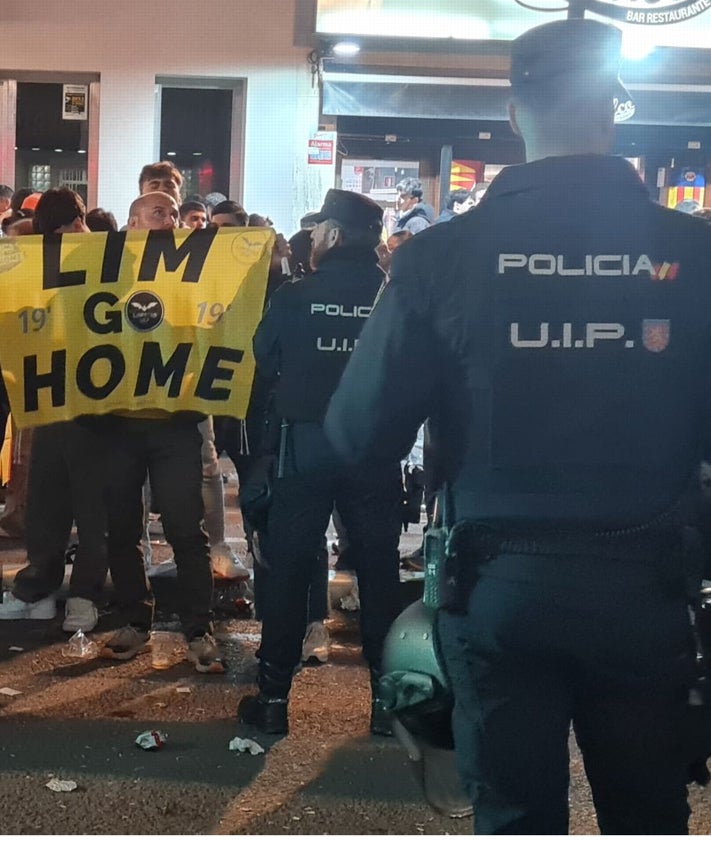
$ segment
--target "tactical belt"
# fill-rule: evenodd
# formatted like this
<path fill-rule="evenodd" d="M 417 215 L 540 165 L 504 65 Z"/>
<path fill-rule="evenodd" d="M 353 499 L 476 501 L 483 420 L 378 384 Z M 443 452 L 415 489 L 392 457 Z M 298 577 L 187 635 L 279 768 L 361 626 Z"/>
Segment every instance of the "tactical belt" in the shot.
<path fill-rule="evenodd" d="M 485 538 L 481 545 L 486 555 L 516 554 L 523 555 L 561 555 L 592 556 L 608 559 L 647 560 L 658 557 L 660 553 L 673 548 L 678 543 L 673 536 L 665 535 L 666 540 L 652 541 L 648 539 L 587 539 L 583 536 L 573 534 L 561 536 L 548 536 L 514 535 L 507 533 L 506 537 L 501 537 L 492 542 Z"/>

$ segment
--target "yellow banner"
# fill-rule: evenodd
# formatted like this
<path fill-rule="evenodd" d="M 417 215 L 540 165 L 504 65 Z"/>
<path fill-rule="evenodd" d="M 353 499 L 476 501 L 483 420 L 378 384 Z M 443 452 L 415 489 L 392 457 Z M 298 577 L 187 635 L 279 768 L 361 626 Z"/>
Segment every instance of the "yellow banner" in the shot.
<path fill-rule="evenodd" d="M 24 428 L 89 414 L 147 410 L 196 411 L 245 417 L 254 373 L 252 338 L 262 314 L 274 232 L 266 228 L 225 228 L 217 230 L 135 231 L 112 233 L 87 233 L 0 239 L 0 364 L 17 426 Z"/>

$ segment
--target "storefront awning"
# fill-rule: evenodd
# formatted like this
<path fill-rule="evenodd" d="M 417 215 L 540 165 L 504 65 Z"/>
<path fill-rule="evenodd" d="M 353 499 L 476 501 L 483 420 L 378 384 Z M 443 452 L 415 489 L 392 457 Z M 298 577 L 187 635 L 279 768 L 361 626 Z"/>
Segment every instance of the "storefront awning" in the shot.
<path fill-rule="evenodd" d="M 388 117 L 430 119 L 507 120 L 508 81 L 498 79 L 406 76 L 339 72 L 325 72 L 323 80 L 323 114 L 335 116 Z M 711 126 L 711 85 L 627 85 L 636 106 L 636 112 L 627 124 L 658 125 Z"/>

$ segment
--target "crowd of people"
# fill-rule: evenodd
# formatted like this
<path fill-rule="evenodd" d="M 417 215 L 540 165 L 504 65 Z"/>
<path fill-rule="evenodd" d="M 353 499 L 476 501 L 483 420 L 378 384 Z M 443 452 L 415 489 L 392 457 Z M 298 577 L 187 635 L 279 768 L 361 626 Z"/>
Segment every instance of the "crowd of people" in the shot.
<path fill-rule="evenodd" d="M 507 168 L 480 192 L 453 191 L 437 218 L 417 178 L 399 183 L 396 223 L 385 230 L 383 209 L 365 195 L 333 188 L 290 241 L 276 237 L 261 320 L 253 338 L 256 372 L 246 419 L 211 419 L 194 413 L 90 416 L 37 428 L 32 436 L 25 525 L 28 561 L 0 608 L 0 618 L 53 618 L 72 521 L 79 540 L 65 613 L 64 630 L 95 628 L 97 597 L 109 569 L 125 625 L 104 642 L 102 657 L 129 660 L 149 645 L 154 605 L 142 550 L 148 485 L 177 565 L 180 613 L 190 660 L 201 673 L 225 671 L 210 616 L 213 574 L 239 579 L 249 574 L 224 542 L 224 505 L 216 454 L 225 450 L 238 469 L 242 513 L 255 568 L 255 606 L 262 625 L 256 692 L 241 698 L 237 719 L 265 733 L 288 733 L 291 684 L 308 640 L 327 615 L 324 533 L 333 514 L 341 526 L 341 561 L 358 575 L 362 649 L 371 677 L 371 730 L 375 734 L 405 733 L 382 681 L 385 638 L 400 609 L 398 541 L 403 519 L 402 463 L 425 422 L 425 487 L 429 503 L 438 490 L 440 510 L 428 506 L 428 568 L 439 573 L 429 627 L 440 681 L 413 682 L 409 722 L 421 740 L 456 750 L 458 771 L 481 834 L 564 834 L 568 831 L 569 739 L 573 727 L 585 764 L 602 833 L 684 835 L 688 828 L 687 783 L 709 781 L 709 667 L 693 617 L 711 551 L 708 504 L 698 470 L 711 461 L 709 434 L 709 228 L 705 221 L 658 206 L 629 162 L 612 155 L 615 104 L 630 99 L 618 77 L 622 32 L 598 21 L 572 18 L 535 27 L 511 44 L 509 123 L 525 144 L 527 164 Z M 181 176 L 171 163 L 145 166 L 127 220 L 128 231 L 271 224 L 223 196 L 180 200 Z M 77 193 L 62 188 L 16 197 L 0 190 L 6 234 L 88 232 L 87 214 Z"/>
<path fill-rule="evenodd" d="M 211 611 L 213 576 L 240 582 L 249 580 L 253 554 L 260 558 L 253 575 L 256 614 L 265 629 L 260 655 L 265 670 L 272 678 L 287 649 L 291 652 L 280 674 L 281 695 L 299 661 L 328 657 L 328 551 L 320 516 L 307 535 L 289 535 L 290 507 L 296 497 L 313 506 L 319 494 L 307 487 L 289 494 L 284 516 L 277 496 L 270 510 L 270 527 L 257 537 L 245 507 L 243 518 L 248 547 L 248 558 L 239 558 L 225 539 L 224 492 L 218 457 L 224 451 L 236 466 L 241 492 L 254 481 L 252 470 L 275 445 L 266 432 L 270 416 L 289 420 L 288 463 L 292 464 L 312 426 L 318 424 L 349 354 L 328 354 L 322 335 L 310 347 L 286 320 L 283 335 L 272 326 L 287 291 L 305 289 L 315 295 L 322 275 L 331 275 L 331 255 L 356 261 L 353 279 L 358 308 L 367 313 L 386 278 L 392 251 L 413 235 L 409 221 L 419 218 L 418 231 L 436 221 L 430 205 L 425 216 L 414 212 L 421 204 L 422 184 L 408 178 L 397 186 L 398 222 L 390 236 L 382 227 L 383 211 L 373 203 L 364 239 L 359 217 L 361 197 L 331 190 L 336 197 L 337 240 L 328 239 L 323 211 L 307 214 L 290 242 L 276 233 L 265 298 L 266 314 L 255 339 L 257 368 L 246 419 L 155 412 L 150 418 L 132 411 L 80 418 L 15 432 L 16 458 L 0 524 L 4 534 L 24 537 L 28 558 L 0 605 L 0 620 L 54 619 L 65 570 L 65 556 L 74 524 L 77 537 L 62 627 L 67 633 L 95 630 L 109 570 L 116 608 L 126 623 L 103 643 L 101 657 L 127 661 L 149 647 L 154 605 L 150 584 L 151 554 L 148 526 L 151 511 L 158 513 L 177 568 L 181 622 L 191 660 L 199 672 L 220 673 L 225 668 L 213 634 Z M 357 571 L 364 625 L 363 646 L 377 684 L 381 641 L 399 609 L 398 542 L 402 488 L 398 464 L 388 470 L 386 547 L 372 546 L 373 520 L 383 515 L 382 496 L 368 496 L 383 478 L 320 491 L 324 509 L 338 527 L 339 568 Z M 143 167 L 123 231 L 272 226 L 271 220 L 217 193 L 182 198 L 182 173 L 170 162 L 162 161 Z M 4 237 L 118 230 L 116 215 L 99 207 L 87 212 L 80 195 L 64 186 L 40 192 L 0 186 L 0 218 Z M 302 429 L 305 382 L 319 383 L 317 404 Z M 349 350 L 355 345 L 364 319 L 338 319 L 349 327 Z M 299 396 L 294 405 L 280 406 L 280 393 L 291 380 Z M 453 214 L 474 202 L 457 192 L 452 199 Z M 308 370 L 290 372 L 285 359 L 306 359 Z M 374 730 L 387 730 L 381 711 L 374 710 Z M 309 440 L 306 451 L 315 446 L 325 458 L 326 444 Z M 304 599 L 293 599 L 302 581 L 307 583 Z M 334 473 L 326 458 L 316 472 Z M 289 282 L 310 276 L 308 288 Z M 362 284 L 363 261 L 371 281 Z M 332 277 L 321 294 L 328 300 Z M 297 515 L 302 525 L 310 518 Z"/>

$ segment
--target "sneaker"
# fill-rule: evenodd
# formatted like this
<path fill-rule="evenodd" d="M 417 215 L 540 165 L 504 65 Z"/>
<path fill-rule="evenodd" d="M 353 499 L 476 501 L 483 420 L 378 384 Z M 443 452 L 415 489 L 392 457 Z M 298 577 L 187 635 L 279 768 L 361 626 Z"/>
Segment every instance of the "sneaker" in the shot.
<path fill-rule="evenodd" d="M 189 662 L 193 663 L 197 671 L 203 673 L 221 674 L 225 672 L 225 666 L 214 638 L 209 633 L 195 638 L 188 644 L 187 658 Z"/>
<path fill-rule="evenodd" d="M 79 597 L 71 597 L 67 599 L 65 607 L 65 619 L 62 625 L 64 631 L 73 633 L 80 630 L 86 633 L 93 630 L 96 626 L 98 621 L 98 611 L 94 603 L 90 600 Z"/>
<path fill-rule="evenodd" d="M 150 636 L 147 631 L 140 630 L 128 624 L 114 633 L 106 642 L 100 652 L 100 657 L 107 659 L 128 660 L 148 650 Z"/>
<path fill-rule="evenodd" d="M 30 619 L 35 620 L 50 620 L 56 617 L 56 601 L 55 596 L 50 596 L 35 602 L 25 602 L 15 597 L 9 590 L 3 593 L 3 599 L 0 605 L 0 620 Z"/>
<path fill-rule="evenodd" d="M 330 638 L 328 631 L 323 621 L 317 621 L 309 624 L 307 628 L 303 643 L 301 660 L 305 663 L 314 659 L 321 663 L 326 663 L 328 659 Z"/>
<path fill-rule="evenodd" d="M 245 580 L 249 578 L 249 570 L 245 567 L 229 545 L 223 543 L 216 546 L 211 549 L 211 563 L 213 575 L 218 578 L 234 580 Z"/>

